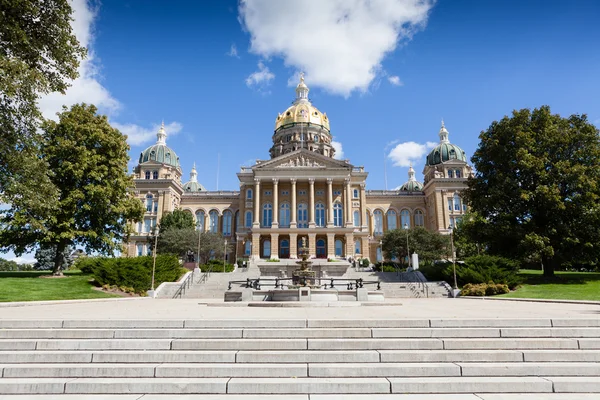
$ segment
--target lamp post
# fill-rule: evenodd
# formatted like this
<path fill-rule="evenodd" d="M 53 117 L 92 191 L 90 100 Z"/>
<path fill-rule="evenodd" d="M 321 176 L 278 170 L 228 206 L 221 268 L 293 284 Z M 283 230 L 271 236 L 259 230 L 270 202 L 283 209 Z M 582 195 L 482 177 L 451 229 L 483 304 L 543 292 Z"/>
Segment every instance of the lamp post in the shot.
<path fill-rule="evenodd" d="M 379 241 L 379 242 L 381 258 L 382 266 L 382 272 L 383 270 L 383 261 L 384 261 L 382 245 L 382 240 Z"/>
<path fill-rule="evenodd" d="M 456 290 L 458 289 L 457 285 L 456 268 L 455 252 L 454 248 L 453 235 L 453 226 L 451 225 L 447 228 L 450 230 L 451 246 L 452 255 L 453 271 L 454 286 L 453 289 Z"/>
<path fill-rule="evenodd" d="M 197 252 L 197 256 L 198 268 L 200 268 L 200 257 L 201 239 L 201 229 L 198 229 L 198 237 Z"/>
<path fill-rule="evenodd" d="M 152 274 L 151 285 L 152 297 L 154 297 L 155 273 L 156 263 L 157 243 L 158 235 L 156 231 L 156 224 L 153 229 L 154 236 L 154 240 L 153 261 Z"/>
<path fill-rule="evenodd" d="M 407 252 L 407 256 L 408 266 L 410 269 L 411 264 L 409 246 L 409 231 L 408 233 L 409 227 L 407 223 L 405 223 L 403 227 L 406 232 L 406 238 Z"/>
<path fill-rule="evenodd" d="M 225 268 L 227 253 L 227 240 L 225 240 L 224 243 L 224 248 L 223 265 L 223 273 L 225 273 Z"/>

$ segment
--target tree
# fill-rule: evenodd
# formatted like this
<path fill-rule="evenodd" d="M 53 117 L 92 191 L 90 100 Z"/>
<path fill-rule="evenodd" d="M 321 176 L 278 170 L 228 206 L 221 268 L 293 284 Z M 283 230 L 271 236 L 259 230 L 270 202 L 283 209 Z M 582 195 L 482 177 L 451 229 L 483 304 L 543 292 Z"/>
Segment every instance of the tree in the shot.
<path fill-rule="evenodd" d="M 222 259 L 224 255 L 225 247 L 225 240 L 221 234 L 217 233 L 204 232 L 200 233 L 200 243 L 198 237 L 199 233 L 197 230 L 186 228 L 182 229 L 173 227 L 159 234 L 157 254 L 174 254 L 183 259 L 189 252 L 197 254 L 198 250 L 198 244 L 200 244 L 200 256 L 198 261 L 201 264 L 213 258 Z M 227 252 L 232 251 L 232 246 L 230 242 L 227 245 Z"/>
<path fill-rule="evenodd" d="M 36 252 L 35 256 L 36 260 L 34 267 L 35 270 L 53 270 L 56 256 L 56 245 L 51 245 L 49 246 L 40 246 Z M 72 246 L 67 246 L 64 251 L 63 266 L 64 269 L 67 269 L 73 264 L 74 260 L 72 256 L 73 250 Z"/>
<path fill-rule="evenodd" d="M 446 255 L 449 244 L 448 237 L 435 232 L 431 232 L 421 227 L 416 227 L 408 230 L 402 229 L 397 229 L 388 231 L 383 235 L 382 244 L 383 251 L 387 258 L 391 259 L 395 257 L 403 258 L 407 256 L 407 235 L 408 237 L 409 252 L 418 254 L 423 263 L 431 263 L 442 258 Z"/>
<path fill-rule="evenodd" d="M 545 275 L 552 275 L 555 269 L 562 264 L 570 262 L 597 262 L 600 252 L 600 139 L 598 129 L 588 122 L 586 115 L 572 115 L 566 119 L 552 113 L 547 105 L 535 110 L 523 109 L 492 123 L 486 131 L 481 132 L 479 146 L 472 159 L 476 172 L 475 177 L 469 180 L 465 196 L 472 210 L 482 217 L 487 228 L 477 233 L 486 244 L 490 253 L 515 258 L 531 258 L 537 255 L 542 262 Z"/>
<path fill-rule="evenodd" d="M 49 211 L 33 214 L 36 210 L 27 209 L 27 203 L 15 198 L 7 210 L 0 210 L 0 245 L 2 249 L 12 249 L 18 256 L 38 244 L 45 246 L 55 245 L 57 250 L 53 270 L 53 274 L 61 274 L 66 247 L 70 245 L 84 246 L 87 252 L 97 251 L 103 254 L 112 254 L 129 232 L 127 221 L 140 221 L 144 212 L 142 203 L 133 195 L 133 178 L 127 174 L 128 149 L 125 136 L 109 125 L 106 116 L 96 115 L 96 106 L 81 104 L 59 113 L 59 122 L 47 121 L 43 124 L 41 155 L 49 166 L 48 177 L 58 191 L 57 205 Z"/>
<path fill-rule="evenodd" d="M 41 115 L 37 103 L 40 95 L 56 92 L 64 93 L 70 82 L 78 76 L 77 68 L 86 51 L 77 40 L 70 25 L 72 10 L 69 0 L 15 0 L 2 1 L 0 17 L 0 124 L 2 131 L 0 138 L 0 202 L 12 203 L 16 198 L 35 215 L 52 209 L 57 199 L 57 190 L 50 181 L 45 160 L 39 156 Z M 37 223 L 33 217 L 26 222 L 37 228 Z M 27 214 L 20 217 L 27 218 Z"/>
<path fill-rule="evenodd" d="M 166 231 L 172 228 L 183 229 L 195 229 L 195 224 L 194 219 L 191 213 L 184 211 L 180 209 L 176 209 L 172 212 L 166 212 L 162 217 L 159 224 L 159 231 L 161 234 Z"/>

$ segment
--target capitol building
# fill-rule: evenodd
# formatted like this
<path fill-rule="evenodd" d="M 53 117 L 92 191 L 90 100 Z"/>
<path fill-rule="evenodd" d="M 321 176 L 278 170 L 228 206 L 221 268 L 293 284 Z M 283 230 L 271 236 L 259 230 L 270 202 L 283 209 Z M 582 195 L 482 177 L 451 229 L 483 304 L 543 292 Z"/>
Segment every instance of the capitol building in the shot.
<path fill-rule="evenodd" d="M 145 205 L 146 212 L 143 221 L 136 224 L 127 244 L 127 255 L 132 256 L 149 254 L 153 245 L 148 240 L 153 228 L 165 213 L 179 208 L 193 215 L 198 229 L 221 234 L 233 247 L 229 260 L 245 256 L 253 260 L 297 258 L 299 245 L 305 239 L 311 256 L 317 258 L 367 258 L 374 262 L 382 259 L 380 240 L 387 230 L 419 226 L 445 234 L 467 212 L 461 194 L 472 171 L 464 151 L 449 141 L 449 133 L 443 123 L 439 132 L 439 144 L 428 154 L 423 172 L 424 182 L 417 181 L 411 165 L 406 183 L 394 190 L 366 190 L 367 172 L 364 167 L 351 164 L 349 160 L 336 160 L 329 118 L 309 101 L 309 89 L 301 76 L 293 104 L 277 116 L 268 160 L 257 160 L 254 165 L 242 168 L 237 174 L 240 186 L 239 191 L 209 191 L 199 182 L 196 168 L 192 168 L 188 182 L 182 182 L 183 173 L 177 153 L 167 145 L 167 133 L 162 125 L 157 134 L 157 142 L 143 151 L 134 170 L 135 193 Z"/>

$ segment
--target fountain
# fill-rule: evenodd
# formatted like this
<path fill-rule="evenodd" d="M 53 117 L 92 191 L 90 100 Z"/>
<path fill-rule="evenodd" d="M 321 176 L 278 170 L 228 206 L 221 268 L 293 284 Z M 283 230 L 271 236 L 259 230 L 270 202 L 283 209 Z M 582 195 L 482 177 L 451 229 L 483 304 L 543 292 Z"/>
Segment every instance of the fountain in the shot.
<path fill-rule="evenodd" d="M 301 287 L 309 287 L 315 289 L 320 288 L 320 286 L 315 284 L 316 272 L 311 269 L 312 262 L 308 260 L 308 256 L 309 252 L 306 246 L 306 239 L 304 236 L 302 239 L 302 247 L 297 251 L 302 260 L 296 262 L 300 265 L 300 268 L 296 270 L 292 273 L 292 284 L 288 285 L 288 289 L 297 289 Z"/>

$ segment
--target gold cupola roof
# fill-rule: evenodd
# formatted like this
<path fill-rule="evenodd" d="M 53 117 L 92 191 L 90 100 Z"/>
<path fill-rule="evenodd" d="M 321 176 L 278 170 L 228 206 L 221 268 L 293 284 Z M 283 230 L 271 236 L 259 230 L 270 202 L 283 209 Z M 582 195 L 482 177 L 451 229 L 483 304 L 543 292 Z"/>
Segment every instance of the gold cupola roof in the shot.
<path fill-rule="evenodd" d="M 309 101 L 308 96 L 309 89 L 305 83 L 303 72 L 300 75 L 300 81 L 296 88 L 296 99 L 290 107 L 282 113 L 278 114 L 275 124 L 275 132 L 281 129 L 292 127 L 299 124 L 307 124 L 319 126 L 325 128 L 329 133 L 330 129 L 329 121 L 326 114 L 320 111 Z"/>

